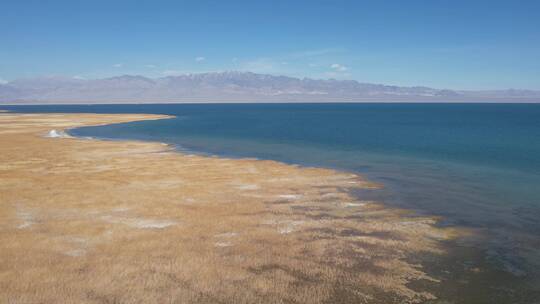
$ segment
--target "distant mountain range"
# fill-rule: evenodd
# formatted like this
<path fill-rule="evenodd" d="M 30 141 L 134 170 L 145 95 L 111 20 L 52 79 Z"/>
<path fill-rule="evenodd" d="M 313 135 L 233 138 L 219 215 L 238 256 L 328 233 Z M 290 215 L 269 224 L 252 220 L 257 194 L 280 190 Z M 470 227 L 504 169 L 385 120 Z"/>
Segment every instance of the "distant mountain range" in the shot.
<path fill-rule="evenodd" d="M 447 101 L 496 102 L 540 102 L 540 91 L 526 90 L 516 90 L 466 91 L 430 88 L 426 87 L 404 87 L 378 84 L 362 83 L 352 80 L 339 80 L 331 79 L 323 80 L 259 74 L 248 72 L 216 72 L 152 78 L 127 75 L 101 79 L 83 79 L 59 77 L 46 77 L 16 80 L 0 85 L 0 104 L 47 103 L 171 103 L 194 102 L 340 102 L 396 101 L 441 102 Z"/>

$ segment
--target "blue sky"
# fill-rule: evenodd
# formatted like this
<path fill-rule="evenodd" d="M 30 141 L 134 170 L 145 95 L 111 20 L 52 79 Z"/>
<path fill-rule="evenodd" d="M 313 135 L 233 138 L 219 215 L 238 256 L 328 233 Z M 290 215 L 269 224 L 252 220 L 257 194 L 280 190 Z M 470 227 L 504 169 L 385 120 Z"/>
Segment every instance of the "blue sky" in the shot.
<path fill-rule="evenodd" d="M 247 70 L 255 72 L 317 78 L 355 79 L 359 81 L 401 85 L 422 85 L 440 88 L 469 89 L 526 88 L 540 90 L 540 1 L 444 1 L 440 0 L 410 1 L 156 1 L 73 0 L 48 1 L 2 0 L 0 12 L 0 83 L 18 78 L 48 75 L 94 78 L 125 74 L 137 74 L 154 77 L 186 73 L 232 70 Z"/>

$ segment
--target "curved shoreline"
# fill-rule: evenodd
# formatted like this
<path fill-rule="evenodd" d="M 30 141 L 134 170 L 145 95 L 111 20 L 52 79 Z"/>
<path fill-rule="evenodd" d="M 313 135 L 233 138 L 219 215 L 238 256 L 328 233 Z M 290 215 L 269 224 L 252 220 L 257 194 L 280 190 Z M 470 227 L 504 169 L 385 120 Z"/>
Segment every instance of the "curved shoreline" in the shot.
<path fill-rule="evenodd" d="M 415 280 L 437 285 L 436 280 L 422 271 L 422 266 L 409 262 L 409 256 L 421 254 L 443 255 L 442 242 L 455 236 L 453 229 L 436 227 L 436 219 L 429 217 L 407 217 L 404 210 L 388 208 L 378 203 L 362 201 L 352 196 L 349 191 L 372 186 L 359 176 L 330 169 L 301 167 L 268 160 L 232 159 L 184 154 L 163 149 L 164 144 L 151 142 L 86 140 L 78 138 L 42 138 L 48 130 L 150 119 L 163 119 L 171 116 L 130 114 L 21 114 L 1 113 L 0 118 L 0 150 L 1 208 L 0 240 L 2 277 L 0 299 L 14 302 L 27 300 L 92 302 L 93 296 L 128 303 L 160 299 L 183 299 L 187 302 L 213 301 L 236 302 L 274 302 L 279 300 L 315 303 L 329 301 L 414 302 L 435 298 L 428 290 L 412 290 L 407 285 Z M 129 285 L 134 291 L 128 294 L 123 292 Z"/>

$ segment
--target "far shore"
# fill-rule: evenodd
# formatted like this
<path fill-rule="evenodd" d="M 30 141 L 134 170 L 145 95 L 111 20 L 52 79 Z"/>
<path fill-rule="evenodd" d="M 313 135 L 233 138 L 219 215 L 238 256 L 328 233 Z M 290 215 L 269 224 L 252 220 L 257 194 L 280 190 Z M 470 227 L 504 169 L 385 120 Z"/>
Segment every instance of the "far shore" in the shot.
<path fill-rule="evenodd" d="M 436 217 L 412 216 L 410 211 L 386 207 L 378 202 L 366 201 L 352 195 L 352 190 L 377 186 L 358 175 L 329 169 L 301 167 L 268 160 L 234 159 L 183 154 L 170 149 L 164 143 L 133 141 L 106 141 L 71 137 L 62 132 L 71 128 L 154 119 L 165 119 L 171 116 L 144 114 L 71 114 L 49 113 L 22 114 L 2 112 L 0 120 L 0 303 L 273 303 L 319 303 L 338 302 L 411 303 L 437 298 L 428 287 L 439 283 L 438 279 L 427 273 L 418 261 L 419 256 L 436 258 L 445 254 L 444 242 L 456 237 L 458 230 L 438 227 Z"/>

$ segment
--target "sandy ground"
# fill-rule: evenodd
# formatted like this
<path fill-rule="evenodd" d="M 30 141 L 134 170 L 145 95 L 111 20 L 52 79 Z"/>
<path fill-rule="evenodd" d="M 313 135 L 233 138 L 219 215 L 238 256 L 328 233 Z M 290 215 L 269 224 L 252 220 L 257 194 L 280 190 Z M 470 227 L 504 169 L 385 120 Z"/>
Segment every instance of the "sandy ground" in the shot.
<path fill-rule="evenodd" d="M 374 202 L 363 201 L 351 195 L 351 190 L 376 186 L 353 174 L 325 169 L 299 167 L 276 162 L 250 159 L 229 159 L 180 154 L 161 143 L 122 141 L 118 142 L 71 138 L 62 131 L 68 128 L 150 119 L 162 119 L 168 117 L 155 115 L 53 114 L 21 114 L 1 113 L 0 118 L 0 303 L 354 303 L 396 303 L 419 302 L 435 298 L 429 291 L 431 286 L 442 283 L 423 272 L 420 256 L 435 259 L 444 252 L 442 242 L 455 236 L 455 231 L 435 227 L 436 218 L 415 217 L 403 210 L 390 209 Z"/>

